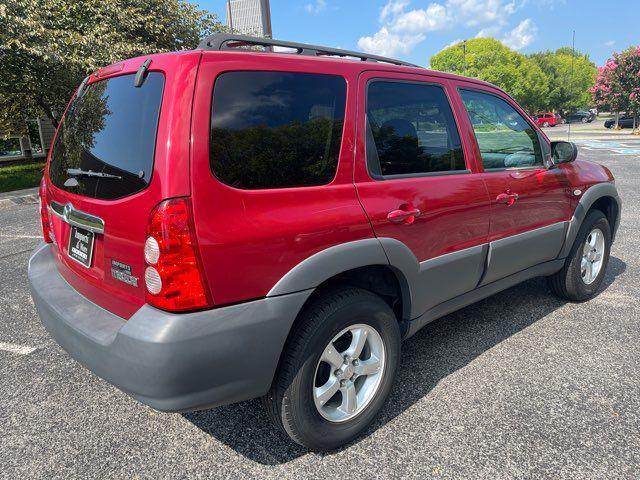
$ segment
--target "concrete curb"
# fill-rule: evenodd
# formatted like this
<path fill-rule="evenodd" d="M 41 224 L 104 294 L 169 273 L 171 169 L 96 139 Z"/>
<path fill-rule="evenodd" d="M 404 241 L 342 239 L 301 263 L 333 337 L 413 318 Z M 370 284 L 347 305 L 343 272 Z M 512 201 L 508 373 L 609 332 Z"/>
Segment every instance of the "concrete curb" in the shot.
<path fill-rule="evenodd" d="M 37 204 L 38 200 L 38 187 L 26 189 L 9 192 L 4 193 L 0 194 L 0 208 L 5 208 L 14 205 L 22 205 Z"/>

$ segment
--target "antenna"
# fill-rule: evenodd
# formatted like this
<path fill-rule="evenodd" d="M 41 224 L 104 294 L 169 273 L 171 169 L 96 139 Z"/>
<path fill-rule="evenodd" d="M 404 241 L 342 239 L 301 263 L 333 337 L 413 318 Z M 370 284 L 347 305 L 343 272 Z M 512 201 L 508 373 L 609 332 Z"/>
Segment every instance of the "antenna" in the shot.
<path fill-rule="evenodd" d="M 574 68 L 575 54 L 575 30 L 573 30 L 572 33 L 572 52 L 571 65 L 570 76 L 571 76 L 569 84 L 570 86 L 570 93 L 573 93 Z M 571 124 L 572 123 L 568 122 L 568 140 L 566 141 L 570 141 L 571 131 Z"/>

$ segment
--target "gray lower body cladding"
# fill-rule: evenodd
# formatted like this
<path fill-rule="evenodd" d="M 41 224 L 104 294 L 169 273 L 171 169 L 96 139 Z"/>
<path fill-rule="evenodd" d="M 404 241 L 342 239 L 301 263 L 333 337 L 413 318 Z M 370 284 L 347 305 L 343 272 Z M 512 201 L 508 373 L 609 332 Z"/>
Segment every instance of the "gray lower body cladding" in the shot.
<path fill-rule="evenodd" d="M 491 283 L 486 284 L 468 292 L 434 306 L 418 317 L 410 321 L 405 335 L 405 339 L 410 337 L 429 323 L 448 314 L 465 307 L 513 286 L 535 277 L 551 275 L 561 269 L 564 263 L 565 259 L 558 259 L 536 265 Z"/>
<path fill-rule="evenodd" d="M 296 315 L 312 291 L 304 291 L 206 311 L 182 314 L 171 314 L 145 305 L 127 321 L 95 305 L 72 288 L 58 273 L 50 245 L 41 245 L 34 252 L 29 263 L 29 284 L 37 311 L 46 329 L 69 354 L 90 370 L 142 402 L 162 411 L 189 411 L 254 398 L 265 394 L 270 386 L 285 342 Z"/>
<path fill-rule="evenodd" d="M 491 283 L 528 268 L 557 258 L 565 241 L 568 222 L 561 222 L 494 241 L 489 243 L 489 248 L 486 271 L 479 286 Z"/>

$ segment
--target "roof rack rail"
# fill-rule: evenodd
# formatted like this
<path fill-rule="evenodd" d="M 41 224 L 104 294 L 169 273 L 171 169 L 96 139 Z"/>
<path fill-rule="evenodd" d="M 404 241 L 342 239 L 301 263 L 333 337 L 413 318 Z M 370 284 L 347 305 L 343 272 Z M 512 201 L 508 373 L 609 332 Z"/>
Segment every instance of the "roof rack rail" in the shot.
<path fill-rule="evenodd" d="M 296 50 L 296 54 L 312 56 L 333 56 L 358 58 L 362 61 L 381 62 L 398 65 L 422 68 L 417 65 L 402 61 L 385 57 L 359 52 L 333 48 L 279 40 L 274 39 L 224 33 L 217 33 L 206 37 L 199 44 L 198 49 L 207 50 L 227 50 L 239 47 L 251 46 L 274 47 L 282 47 Z"/>

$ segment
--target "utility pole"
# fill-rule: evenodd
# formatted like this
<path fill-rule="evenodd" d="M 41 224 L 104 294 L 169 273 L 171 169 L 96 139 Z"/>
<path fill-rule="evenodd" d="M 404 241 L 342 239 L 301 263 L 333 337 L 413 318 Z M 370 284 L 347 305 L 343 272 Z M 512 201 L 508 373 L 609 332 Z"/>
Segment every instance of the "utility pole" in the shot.
<path fill-rule="evenodd" d="M 466 52 L 466 39 L 462 41 L 463 55 L 463 66 L 464 76 L 468 75 L 467 74 Z"/>
<path fill-rule="evenodd" d="M 575 29 L 572 32 L 572 52 L 571 65 L 570 76 L 571 76 L 569 84 L 570 92 L 570 97 L 574 91 L 573 84 L 574 86 L 574 72 L 575 50 Z M 571 129 L 571 124 L 572 123 L 568 122 L 568 141 L 570 141 Z"/>
<path fill-rule="evenodd" d="M 227 14 L 228 22 L 230 30 L 230 33 L 233 33 L 233 20 L 232 15 L 231 0 L 227 0 Z"/>

